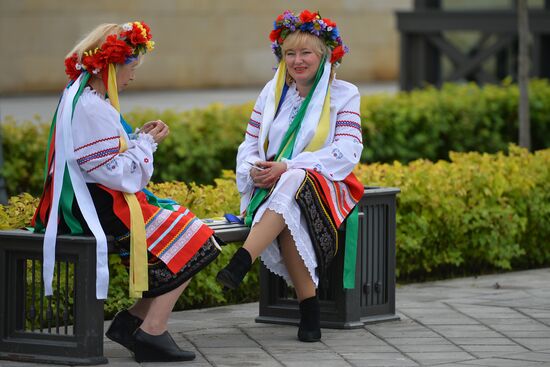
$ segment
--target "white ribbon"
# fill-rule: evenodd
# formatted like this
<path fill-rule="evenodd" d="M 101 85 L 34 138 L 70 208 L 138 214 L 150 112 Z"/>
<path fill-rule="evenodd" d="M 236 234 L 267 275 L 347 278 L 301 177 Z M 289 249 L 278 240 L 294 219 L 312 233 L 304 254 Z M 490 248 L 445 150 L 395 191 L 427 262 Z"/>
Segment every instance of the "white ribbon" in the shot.
<path fill-rule="evenodd" d="M 53 199 L 44 239 L 43 252 L 44 256 L 43 260 L 45 295 L 52 295 L 52 286 L 55 258 L 55 252 L 58 222 L 59 204 L 65 167 L 67 165 L 75 196 L 81 211 L 88 226 L 96 239 L 96 299 L 107 299 L 109 278 L 107 246 L 107 240 L 100 223 L 92 199 L 81 171 L 75 159 L 72 130 L 72 116 L 73 112 L 72 105 L 82 79 L 82 74 L 66 92 L 60 104 L 56 125 L 54 161 L 55 166 L 54 175 Z"/>

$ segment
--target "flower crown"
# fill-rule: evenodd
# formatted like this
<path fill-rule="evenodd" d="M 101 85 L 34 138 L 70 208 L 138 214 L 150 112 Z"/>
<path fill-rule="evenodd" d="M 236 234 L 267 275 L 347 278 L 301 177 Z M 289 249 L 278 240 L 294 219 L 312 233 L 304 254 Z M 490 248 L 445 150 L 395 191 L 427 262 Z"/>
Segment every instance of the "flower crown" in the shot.
<path fill-rule="evenodd" d="M 150 40 L 152 37 L 149 27 L 145 22 L 128 22 L 122 25 L 123 30 L 121 33 L 109 35 L 101 46 L 95 49 L 84 52 L 80 60 L 76 53 L 65 59 L 66 73 L 71 80 L 76 80 L 84 70 L 94 74 L 98 74 L 111 63 L 118 64 L 128 63 L 135 59 L 139 54 L 143 54 L 154 49 L 154 42 Z"/>
<path fill-rule="evenodd" d="M 349 48 L 343 44 L 336 23 L 327 18 L 321 18 L 318 11 L 313 13 L 306 9 L 297 16 L 291 11 L 287 10 L 278 16 L 274 23 L 274 27 L 269 36 L 272 43 L 272 49 L 279 62 L 282 58 L 282 50 L 281 46 L 288 35 L 298 30 L 304 32 L 310 33 L 320 38 L 331 51 L 331 55 L 330 62 L 339 64 L 345 53 L 349 53 Z"/>

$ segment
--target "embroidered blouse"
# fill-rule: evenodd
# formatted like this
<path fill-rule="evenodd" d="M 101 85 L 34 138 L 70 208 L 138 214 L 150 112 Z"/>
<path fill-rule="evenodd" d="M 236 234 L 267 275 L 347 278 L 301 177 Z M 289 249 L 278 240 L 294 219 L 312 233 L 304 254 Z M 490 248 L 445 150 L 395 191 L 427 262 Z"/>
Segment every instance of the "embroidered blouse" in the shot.
<path fill-rule="evenodd" d="M 332 181 L 339 181 L 344 179 L 353 169 L 359 161 L 363 147 L 362 142 L 360 111 L 360 97 L 357 87 L 350 83 L 334 79 L 330 87 L 330 133 L 322 148 L 313 152 L 301 151 L 294 151 L 291 159 L 285 161 L 289 169 L 311 169 L 319 172 Z M 245 211 L 254 188 L 253 183 L 249 174 L 251 167 L 246 162 L 254 162 L 260 160 L 259 149 L 263 149 L 264 142 L 259 141 L 259 133 L 262 121 L 262 113 L 271 81 L 264 87 L 257 100 L 246 130 L 245 139 L 238 149 L 236 174 L 238 191 L 242 194 L 241 207 L 241 212 Z M 269 130 L 268 137 L 269 144 L 266 155 L 269 159 L 275 156 L 286 131 L 303 100 L 298 94 L 294 84 L 288 90 L 285 98 Z M 305 138 L 298 133 L 297 141 Z"/>
<path fill-rule="evenodd" d="M 88 87 L 83 92 L 75 107 L 72 127 L 75 157 L 83 173 L 85 181 L 101 184 L 111 189 L 129 193 L 136 193 L 145 187 L 153 174 L 153 154 L 157 146 L 150 134 L 141 133 L 128 135 L 120 122 L 120 115 L 116 109 L 112 107 L 108 100 L 104 100 Z M 121 139 L 125 140 L 128 149 L 121 153 Z"/>

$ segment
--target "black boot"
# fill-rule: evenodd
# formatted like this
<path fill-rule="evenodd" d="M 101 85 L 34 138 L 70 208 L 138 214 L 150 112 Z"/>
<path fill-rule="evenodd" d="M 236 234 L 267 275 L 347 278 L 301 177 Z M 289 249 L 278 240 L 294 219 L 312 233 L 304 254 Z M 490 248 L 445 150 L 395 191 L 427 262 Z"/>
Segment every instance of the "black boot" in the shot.
<path fill-rule="evenodd" d="M 232 258 L 227 266 L 218 272 L 216 279 L 220 283 L 227 288 L 234 290 L 239 286 L 248 271 L 251 269 L 252 261 L 250 254 L 247 250 L 241 247 L 236 252 Z"/>
<path fill-rule="evenodd" d="M 134 355 L 135 359 L 138 363 L 145 362 L 160 362 L 183 361 L 189 361 L 195 359 L 195 352 L 181 350 L 171 336 L 167 331 L 160 335 L 151 335 L 138 328 L 135 333 L 135 346 Z"/>
<path fill-rule="evenodd" d="M 317 296 L 313 296 L 304 300 L 299 303 L 300 314 L 301 316 L 298 333 L 298 339 L 303 342 L 315 342 L 320 341 L 321 337 L 320 320 L 320 308 Z"/>
<path fill-rule="evenodd" d="M 115 315 L 105 335 L 113 341 L 122 345 L 131 351 L 134 351 L 134 333 L 138 327 L 144 322 L 139 318 L 133 315 L 127 310 L 122 310 Z"/>

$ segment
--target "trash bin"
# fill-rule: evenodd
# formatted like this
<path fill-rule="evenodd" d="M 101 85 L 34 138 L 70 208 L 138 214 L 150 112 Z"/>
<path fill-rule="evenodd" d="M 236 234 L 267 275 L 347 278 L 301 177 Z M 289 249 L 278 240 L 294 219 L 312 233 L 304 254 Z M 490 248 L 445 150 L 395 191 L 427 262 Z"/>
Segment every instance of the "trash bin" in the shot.
<path fill-rule="evenodd" d="M 344 260 L 343 251 L 340 250 L 327 271 L 327 280 L 320 279 L 318 292 L 320 301 L 321 317 L 321 327 L 340 329 L 359 328 L 365 324 L 400 319 L 395 314 L 395 243 L 396 221 L 396 195 L 401 191 L 397 188 L 375 187 L 365 187 L 364 195 L 359 203 L 359 226 L 355 289 L 343 289 L 343 268 Z M 262 263 L 260 271 L 260 298 L 259 315 L 255 322 L 298 325 L 300 318 L 298 304 L 293 291 L 282 278 L 270 272 Z M 340 232 L 340 241 L 344 241 L 344 233 Z"/>

